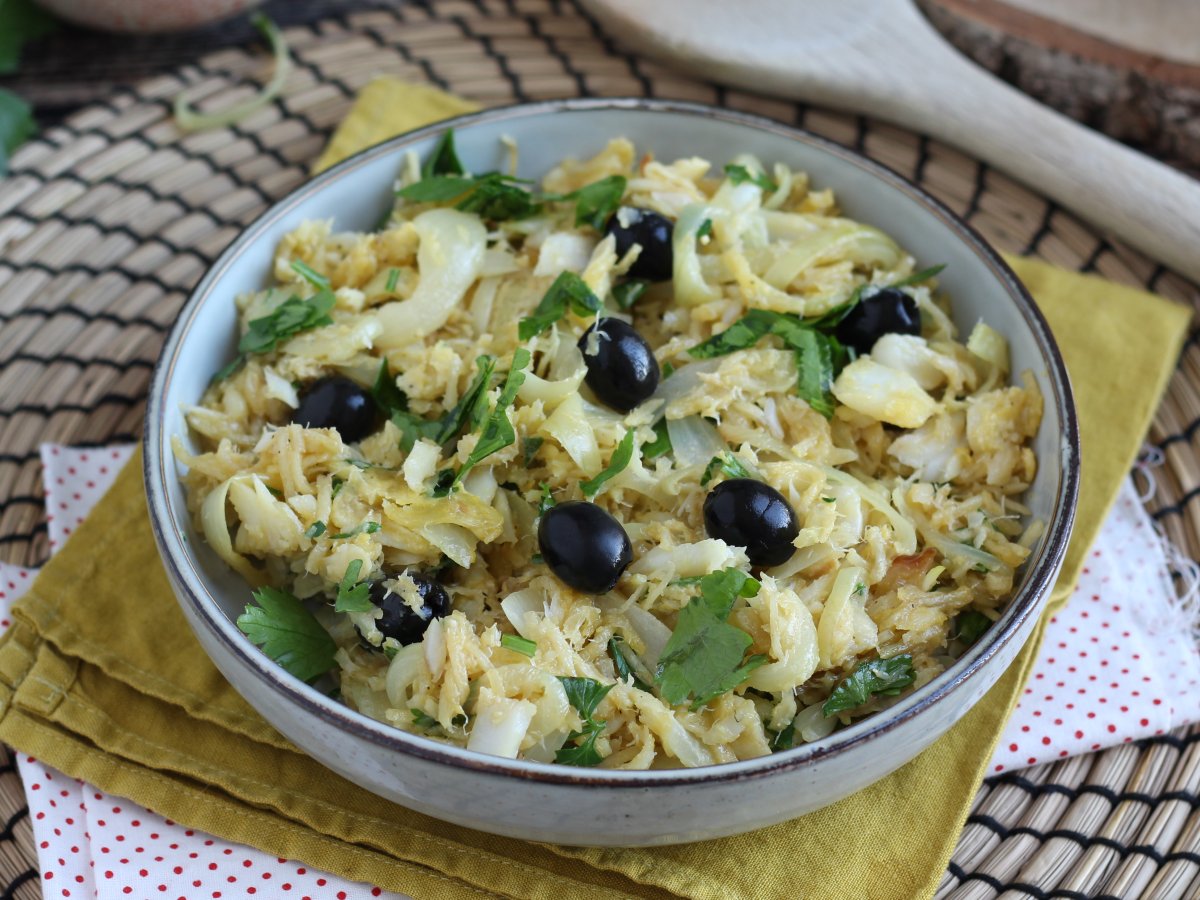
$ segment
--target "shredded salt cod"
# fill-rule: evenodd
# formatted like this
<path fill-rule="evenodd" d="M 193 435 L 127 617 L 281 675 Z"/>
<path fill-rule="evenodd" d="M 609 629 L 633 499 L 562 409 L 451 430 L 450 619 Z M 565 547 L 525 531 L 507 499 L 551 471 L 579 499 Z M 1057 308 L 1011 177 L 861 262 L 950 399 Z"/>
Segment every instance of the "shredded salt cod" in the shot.
<path fill-rule="evenodd" d="M 758 757 L 822 738 L 936 677 L 1000 615 L 1035 533 L 1020 499 L 1033 480 L 1042 395 L 1028 372 L 1011 383 L 1006 339 L 982 322 L 961 342 L 935 278 L 880 229 L 841 216 L 833 193 L 786 166 L 739 155 L 721 169 L 706 159 L 655 160 L 618 138 L 587 161 L 565 160 L 534 185 L 506 174 L 465 172 L 449 131 L 426 160 L 409 159 L 389 218 L 373 233 L 336 233 L 330 222 L 305 222 L 278 243 L 271 287 L 239 297 L 239 352 L 187 414 L 196 451 L 175 440 L 196 525 L 214 551 L 250 583 L 240 629 L 293 675 L 333 689 L 354 709 L 403 730 L 500 757 L 610 768 L 695 767 Z"/>

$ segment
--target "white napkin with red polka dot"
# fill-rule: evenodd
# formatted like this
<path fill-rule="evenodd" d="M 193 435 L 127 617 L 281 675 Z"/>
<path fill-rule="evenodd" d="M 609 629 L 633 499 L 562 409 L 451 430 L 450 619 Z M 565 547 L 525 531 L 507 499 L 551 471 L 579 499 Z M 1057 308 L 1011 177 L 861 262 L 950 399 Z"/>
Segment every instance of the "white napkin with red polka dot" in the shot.
<path fill-rule="evenodd" d="M 996 773 L 1092 751 L 1162 733 L 1200 719 L 1200 656 L 1187 612 L 1173 583 L 1164 546 L 1130 478 L 1098 535 L 1077 586 L 1066 605 L 1050 619 L 1039 658 L 992 761 Z M 351 900 L 394 895 L 188 829 L 21 755 L 18 763 L 26 788 L 46 897 L 169 897 L 187 900 L 252 897 L 333 898 Z M 132 453 L 131 446 L 82 450 L 48 444 L 42 447 L 49 538 L 56 550 L 98 501 Z M 9 606 L 26 590 L 36 572 L 0 563 L 0 626 L 7 627 Z"/>

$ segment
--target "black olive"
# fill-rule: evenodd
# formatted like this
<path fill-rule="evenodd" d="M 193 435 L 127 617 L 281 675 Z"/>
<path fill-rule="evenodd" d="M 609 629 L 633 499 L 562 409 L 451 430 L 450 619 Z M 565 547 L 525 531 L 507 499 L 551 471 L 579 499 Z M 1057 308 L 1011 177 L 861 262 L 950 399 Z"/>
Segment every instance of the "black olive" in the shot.
<path fill-rule="evenodd" d="M 641 251 L 628 273 L 631 277 L 642 278 L 652 281 L 664 281 L 673 278 L 673 253 L 672 249 L 673 223 L 665 217 L 653 211 L 635 207 L 620 207 L 608 222 L 604 233 L 615 236 L 617 258 L 622 258 L 635 243 L 641 246 Z"/>
<path fill-rule="evenodd" d="M 892 333 L 919 335 L 921 330 L 919 312 L 915 299 L 897 288 L 886 287 L 864 297 L 849 312 L 836 328 L 836 337 L 842 344 L 853 347 L 860 354 L 869 353 L 876 341 L 885 334 Z"/>
<path fill-rule="evenodd" d="M 660 378 L 660 368 L 648 344 L 632 326 L 617 318 L 605 318 L 585 332 L 578 345 L 583 354 L 587 369 L 586 382 L 600 400 L 610 407 L 626 413 L 650 397 L 656 391 Z M 588 354 L 588 342 L 593 331 L 599 331 L 596 355 Z"/>
<path fill-rule="evenodd" d="M 392 638 L 402 645 L 408 645 L 421 640 L 431 621 L 446 616 L 450 611 L 450 599 L 444 587 L 431 578 L 423 574 L 409 573 L 416 586 L 423 603 L 420 615 L 414 611 L 401 596 L 388 590 L 382 581 L 371 583 L 370 596 L 371 602 L 382 609 L 382 615 L 375 620 L 376 628 L 387 638 Z"/>
<path fill-rule="evenodd" d="M 744 478 L 723 481 L 711 490 L 705 500 L 703 510 L 706 531 L 710 537 L 719 539 L 730 545 L 744 547 L 751 564 L 766 567 L 780 565 L 791 557 L 795 551 L 793 543 L 798 534 L 797 518 L 791 506 L 779 491 L 760 481 Z"/>
<path fill-rule="evenodd" d="M 569 501 L 550 508 L 542 515 L 538 531 L 539 548 L 544 561 L 558 578 L 568 585 L 584 593 L 601 594 L 613 589 L 632 558 L 632 547 L 628 535 L 616 519 L 592 502 Z"/>
<path fill-rule="evenodd" d="M 377 410 L 370 393 L 365 389 L 349 379 L 341 376 L 330 376 L 319 380 L 307 387 L 301 396 L 299 405 L 292 415 L 292 422 L 308 427 L 336 429 L 344 442 L 357 442 L 374 431 L 377 423 Z"/>

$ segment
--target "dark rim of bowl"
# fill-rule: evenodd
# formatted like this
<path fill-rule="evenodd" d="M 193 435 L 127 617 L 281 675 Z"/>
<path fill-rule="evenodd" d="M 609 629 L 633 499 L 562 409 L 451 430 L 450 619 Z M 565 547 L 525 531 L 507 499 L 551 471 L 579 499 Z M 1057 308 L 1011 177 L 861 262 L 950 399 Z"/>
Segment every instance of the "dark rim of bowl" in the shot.
<path fill-rule="evenodd" d="M 731 782 L 758 778 L 844 753 L 901 726 L 968 682 L 1014 638 L 1049 593 L 1063 561 L 1074 518 L 1078 491 L 1078 429 L 1069 377 L 1046 320 L 1013 271 L 979 233 L 934 197 L 895 171 L 829 139 L 762 117 L 689 102 L 635 98 L 552 100 L 511 105 L 460 116 L 417 129 L 357 153 L 310 180 L 266 210 L 227 247 L 194 289 L 166 340 L 153 376 L 146 412 L 144 476 L 153 534 L 172 580 L 199 621 L 284 700 L 367 741 L 404 754 L 493 775 L 552 784 L 639 788 L 680 784 Z M 599 770 L 504 759 L 455 748 L 393 728 L 340 704 L 289 675 L 247 641 L 217 609 L 207 590 L 198 595 L 190 585 L 184 568 L 192 568 L 170 515 L 165 490 L 170 452 L 162 443 L 163 404 L 179 348 L 199 307 L 225 269 L 254 241 L 258 233 L 301 201 L 370 160 L 451 128 L 563 112 L 609 110 L 690 115 L 771 132 L 836 156 L 902 192 L 929 211 L 974 251 L 1006 288 L 1035 337 L 1044 360 L 1062 428 L 1060 476 L 1053 515 L 1023 589 L 1012 598 L 985 643 L 975 645 L 948 670 L 912 693 L 898 706 L 867 717 L 821 742 L 759 758 L 698 768 L 647 771 Z"/>

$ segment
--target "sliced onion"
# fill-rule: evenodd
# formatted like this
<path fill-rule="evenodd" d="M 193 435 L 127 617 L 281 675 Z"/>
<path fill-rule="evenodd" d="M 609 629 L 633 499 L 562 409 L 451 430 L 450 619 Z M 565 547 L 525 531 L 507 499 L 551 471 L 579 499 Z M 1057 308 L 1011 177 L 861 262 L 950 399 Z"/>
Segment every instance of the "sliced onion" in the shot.
<path fill-rule="evenodd" d="M 717 358 L 684 365 L 668 378 L 662 381 L 654 396 L 668 404 L 686 397 L 692 393 L 703 389 L 705 384 L 700 376 L 715 373 L 720 367 L 722 360 Z"/>
<path fill-rule="evenodd" d="M 472 730 L 467 743 L 468 750 L 509 758 L 516 758 L 537 708 L 533 703 L 525 700 L 517 700 L 499 696 L 485 686 L 480 688 Z"/>
<path fill-rule="evenodd" d="M 685 466 L 698 465 L 706 465 L 714 456 L 718 456 L 729 449 L 727 444 L 722 440 L 716 428 L 698 414 L 681 419 L 667 419 L 666 424 L 672 447 L 672 451 L 677 461 Z"/>
<path fill-rule="evenodd" d="M 542 592 L 534 588 L 526 588 L 511 594 L 501 601 L 501 607 L 507 619 L 522 637 L 533 639 L 529 633 L 528 623 L 528 614 L 545 615 L 545 600 Z"/>
<path fill-rule="evenodd" d="M 670 629 L 653 615 L 635 604 L 629 607 L 625 612 L 631 626 L 646 648 L 641 654 L 643 662 L 652 670 L 656 668 L 660 656 L 672 633 Z"/>
<path fill-rule="evenodd" d="M 425 647 L 420 642 L 401 647 L 389 664 L 385 681 L 385 689 L 392 707 L 407 708 L 407 689 L 422 674 L 428 671 L 425 659 Z"/>
<path fill-rule="evenodd" d="M 226 502 L 229 488 L 234 479 L 244 476 L 233 476 L 214 488 L 204 500 L 201 510 L 201 523 L 206 540 L 219 557 L 255 587 L 265 582 L 263 576 L 253 565 L 248 558 L 236 552 L 233 548 L 230 534 L 226 519 Z"/>
<path fill-rule="evenodd" d="M 274 69 L 272 77 L 263 90 L 248 100 L 221 111 L 207 114 L 200 113 L 193 109 L 182 92 L 175 97 L 173 113 L 177 126 L 186 132 L 227 125 L 238 121 L 270 103 L 280 94 L 292 70 L 292 63 L 286 39 L 273 21 L 261 12 L 251 16 L 251 22 L 267 40 L 273 53 Z"/>

